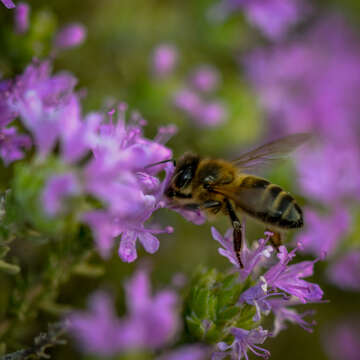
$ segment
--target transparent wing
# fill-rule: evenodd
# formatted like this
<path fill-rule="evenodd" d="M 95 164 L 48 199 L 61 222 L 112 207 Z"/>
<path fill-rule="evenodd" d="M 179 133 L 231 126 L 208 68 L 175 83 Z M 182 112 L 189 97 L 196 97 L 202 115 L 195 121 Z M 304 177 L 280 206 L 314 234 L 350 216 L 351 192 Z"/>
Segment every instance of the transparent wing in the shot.
<path fill-rule="evenodd" d="M 250 170 L 269 165 L 276 161 L 280 160 L 286 157 L 294 150 L 302 144 L 311 139 L 311 134 L 307 133 L 296 133 L 298 134 L 293 134 L 268 143 L 246 153 L 245 153 L 238 158 L 232 161 L 233 165 L 241 169 Z"/>

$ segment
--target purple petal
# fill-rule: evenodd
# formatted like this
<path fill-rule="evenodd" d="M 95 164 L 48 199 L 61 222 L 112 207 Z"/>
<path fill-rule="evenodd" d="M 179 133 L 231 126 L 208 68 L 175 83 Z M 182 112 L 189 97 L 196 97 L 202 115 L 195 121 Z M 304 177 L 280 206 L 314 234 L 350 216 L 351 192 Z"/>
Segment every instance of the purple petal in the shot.
<path fill-rule="evenodd" d="M 122 329 L 114 311 L 114 304 L 112 299 L 107 293 L 97 292 L 90 298 L 89 305 L 90 309 L 87 313 L 79 312 L 75 312 L 69 316 L 69 326 L 71 334 L 77 339 L 83 351 L 87 353 L 94 353 L 103 356 L 109 356 L 114 355 L 121 350 L 121 346 L 117 340 L 118 334 Z"/>
<path fill-rule="evenodd" d="M 209 65 L 203 65 L 196 69 L 193 73 L 190 80 L 192 84 L 197 90 L 205 92 L 210 92 L 216 90 L 220 80 L 220 75 L 216 68 Z"/>
<path fill-rule="evenodd" d="M 144 247 L 147 252 L 151 254 L 155 253 L 158 249 L 160 244 L 158 239 L 149 232 L 139 232 L 138 235 L 140 241 Z"/>
<path fill-rule="evenodd" d="M 355 250 L 344 255 L 334 262 L 329 268 L 327 272 L 328 277 L 330 281 L 342 289 L 346 290 L 359 291 L 360 289 L 360 251 L 355 251 Z"/>
<path fill-rule="evenodd" d="M 125 289 L 126 287 L 126 293 L 127 305 L 130 312 L 136 314 L 136 313 L 145 309 L 151 300 L 151 290 L 149 276 L 147 272 L 143 270 L 138 270 L 126 284 Z"/>
<path fill-rule="evenodd" d="M 43 196 L 43 204 L 46 211 L 49 215 L 53 216 L 61 210 L 64 196 L 65 197 L 78 194 L 80 191 L 78 182 L 74 174 L 70 173 L 66 173 L 68 174 L 55 175 L 50 178 L 47 182 L 44 189 Z"/>
<path fill-rule="evenodd" d="M 6 166 L 14 161 L 24 158 L 24 150 L 31 148 L 31 140 L 29 136 L 22 134 L 18 134 L 16 127 L 8 127 L 0 129 L 0 156 L 4 162 Z"/>
<path fill-rule="evenodd" d="M 29 20 L 30 6 L 26 3 L 19 3 L 16 8 L 15 13 L 15 31 L 19 34 L 23 34 L 27 32 L 29 25 Z"/>
<path fill-rule="evenodd" d="M 133 231 L 127 231 L 122 234 L 119 249 L 119 255 L 121 259 L 125 262 L 132 262 L 136 260 L 137 259 L 136 242 L 137 233 Z"/>
<path fill-rule="evenodd" d="M 9 9 L 15 8 L 16 7 L 12 0 L 1 0 L 1 1 L 5 6 L 6 7 Z"/>
<path fill-rule="evenodd" d="M 178 58 L 178 52 L 175 46 L 171 44 L 160 44 L 154 51 L 152 58 L 152 68 L 155 74 L 161 76 L 166 76 L 170 74 L 174 69 L 176 65 Z"/>
<path fill-rule="evenodd" d="M 56 47 L 63 49 L 69 48 L 81 45 L 84 41 L 86 37 L 86 28 L 82 24 L 78 23 L 73 23 L 67 25 L 61 29 L 59 31 L 56 35 L 54 43 Z"/>

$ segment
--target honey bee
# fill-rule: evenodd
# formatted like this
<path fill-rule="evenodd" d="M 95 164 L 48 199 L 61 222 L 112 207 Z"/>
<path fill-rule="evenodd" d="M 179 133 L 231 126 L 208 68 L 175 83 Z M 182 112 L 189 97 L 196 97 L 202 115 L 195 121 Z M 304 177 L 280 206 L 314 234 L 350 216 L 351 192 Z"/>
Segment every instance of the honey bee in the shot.
<path fill-rule="evenodd" d="M 233 228 L 233 234 L 234 248 L 240 267 L 244 267 L 241 259 L 242 235 L 242 226 L 237 213 L 247 216 L 265 224 L 266 228 L 274 234 L 269 238 L 277 251 L 282 242 L 282 233 L 287 230 L 301 228 L 303 224 L 303 213 L 293 196 L 280 187 L 263 178 L 246 173 L 251 169 L 256 168 L 286 155 L 309 139 L 309 134 L 299 133 L 284 137 L 264 145 L 244 154 L 232 161 L 228 161 L 221 159 L 203 158 L 191 153 L 185 153 L 177 162 L 175 170 L 165 194 L 174 205 L 190 210 L 199 210 L 209 215 L 223 214 L 229 217 Z"/>

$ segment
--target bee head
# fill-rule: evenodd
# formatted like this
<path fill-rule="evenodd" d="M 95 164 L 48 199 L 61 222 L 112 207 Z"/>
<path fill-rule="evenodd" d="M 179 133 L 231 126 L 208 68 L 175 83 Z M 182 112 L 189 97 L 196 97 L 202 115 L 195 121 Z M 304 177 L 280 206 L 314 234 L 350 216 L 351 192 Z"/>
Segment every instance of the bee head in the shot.
<path fill-rule="evenodd" d="M 193 178 L 195 174 L 199 161 L 200 160 L 198 156 L 190 153 L 186 153 L 180 158 L 178 162 L 173 176 L 171 180 L 170 185 L 165 194 L 170 197 L 174 196 L 174 193 L 184 190 L 190 185 Z"/>

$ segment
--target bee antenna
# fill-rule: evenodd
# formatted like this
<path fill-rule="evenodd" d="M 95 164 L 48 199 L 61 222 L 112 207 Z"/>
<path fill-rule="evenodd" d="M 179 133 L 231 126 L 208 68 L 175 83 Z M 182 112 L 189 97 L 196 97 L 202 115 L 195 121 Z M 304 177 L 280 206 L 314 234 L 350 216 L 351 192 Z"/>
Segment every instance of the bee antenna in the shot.
<path fill-rule="evenodd" d="M 150 164 L 146 166 L 145 165 L 145 169 L 151 167 L 161 164 L 169 162 L 173 162 L 173 165 L 176 166 L 176 160 L 174 159 L 168 159 L 166 160 L 165 160 L 158 162 Z"/>

